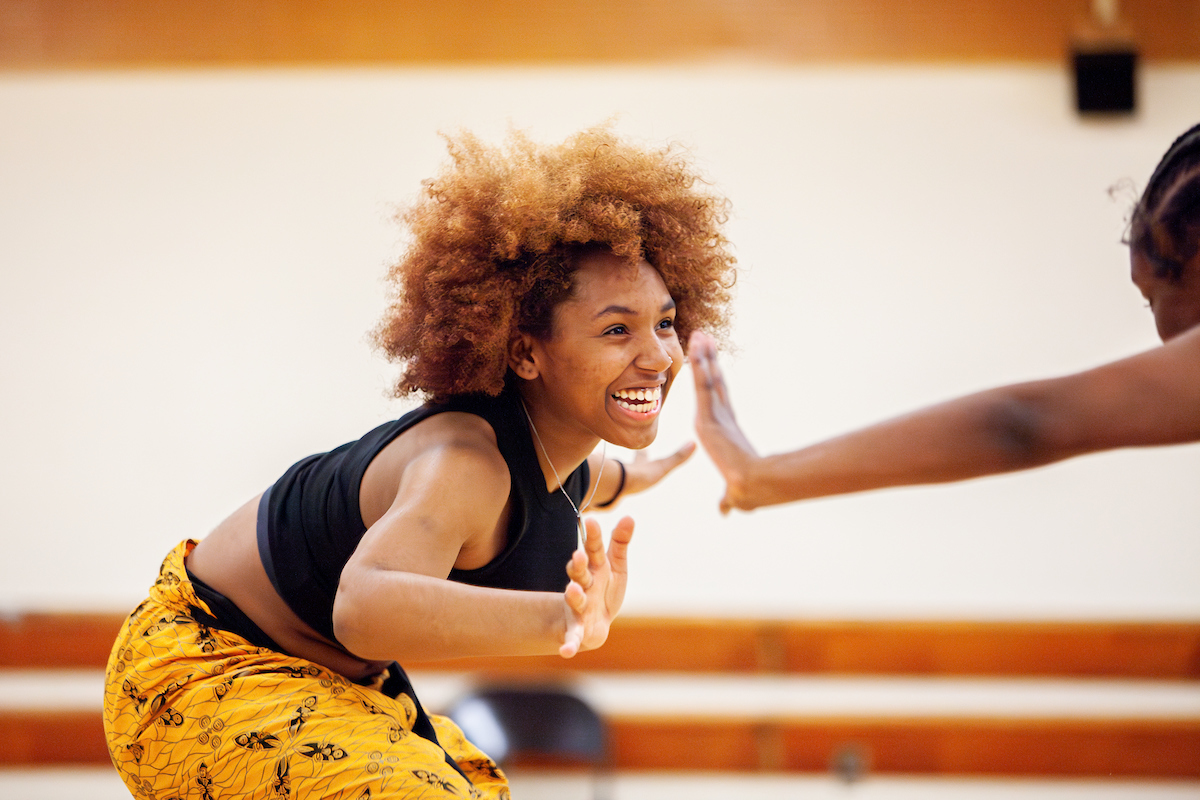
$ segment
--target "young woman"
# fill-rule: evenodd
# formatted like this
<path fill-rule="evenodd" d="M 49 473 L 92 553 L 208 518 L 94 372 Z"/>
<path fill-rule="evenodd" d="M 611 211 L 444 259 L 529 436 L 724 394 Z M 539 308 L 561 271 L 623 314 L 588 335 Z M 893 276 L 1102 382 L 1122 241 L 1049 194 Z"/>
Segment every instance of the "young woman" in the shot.
<path fill-rule="evenodd" d="M 1200 442 L 1200 124 L 1180 136 L 1166 152 L 1133 211 L 1130 241 L 1132 279 L 1149 303 L 1163 345 L 1153 350 L 1073 375 L 991 389 L 934 406 L 801 449 L 770 456 L 759 456 L 738 426 L 716 358 L 715 343 L 701 332 L 692 336 L 689 351 L 698 398 L 696 428 L 700 440 L 727 481 L 721 512 L 895 486 L 947 482 L 1030 468 L 1104 449 Z"/>
<path fill-rule="evenodd" d="M 641 449 L 654 441 L 660 412 L 684 360 L 680 337 L 699 327 L 723 328 L 734 261 L 720 232 L 727 205 L 700 189 L 690 164 L 674 149 L 642 150 L 597 127 L 549 148 L 514 133 L 506 148 L 492 148 L 465 134 L 450 142 L 452 159 L 405 215 L 412 243 L 391 274 L 399 294 L 376 333 L 383 350 L 404 364 L 396 393 L 425 395 L 426 405 L 337 449 L 301 460 L 199 542 L 185 540 L 169 554 L 148 599 L 131 614 L 114 646 L 105 683 L 105 728 L 113 761 L 135 797 L 259 798 L 508 797 L 505 777 L 448 719 L 426 715 L 398 663 L 468 656 L 575 653 L 601 646 L 623 601 L 632 519 L 617 522 L 606 553 L 598 525 L 581 513 L 652 485 L 689 455 L 689 447 L 665 459 L 625 465 L 594 452 L 600 442 Z"/>

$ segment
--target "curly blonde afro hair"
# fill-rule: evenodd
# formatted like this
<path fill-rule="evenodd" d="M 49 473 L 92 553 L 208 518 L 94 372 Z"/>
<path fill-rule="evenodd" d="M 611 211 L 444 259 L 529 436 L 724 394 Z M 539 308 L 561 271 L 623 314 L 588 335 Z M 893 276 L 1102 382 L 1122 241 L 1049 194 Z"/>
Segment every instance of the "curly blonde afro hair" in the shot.
<path fill-rule="evenodd" d="M 728 217 L 728 201 L 710 194 L 682 151 L 674 146 L 647 150 L 622 141 L 604 124 L 581 132 L 557 146 L 538 145 L 521 131 L 511 131 L 505 146 L 490 147 L 468 132 L 447 138 L 451 159 L 435 177 L 424 182 L 418 199 L 398 217 L 412 235 L 409 247 L 387 274 L 394 298 L 374 337 L 389 358 L 404 365 L 395 389 L 397 395 L 422 394 L 437 400 L 468 393 L 500 394 L 505 382 L 509 339 L 517 330 L 548 339 L 554 307 L 570 296 L 575 257 L 586 248 L 604 246 L 632 263 L 643 258 L 657 269 L 677 306 L 676 329 L 684 346 L 691 331 L 702 328 L 721 338 L 727 329 L 735 260 L 720 229 Z"/>

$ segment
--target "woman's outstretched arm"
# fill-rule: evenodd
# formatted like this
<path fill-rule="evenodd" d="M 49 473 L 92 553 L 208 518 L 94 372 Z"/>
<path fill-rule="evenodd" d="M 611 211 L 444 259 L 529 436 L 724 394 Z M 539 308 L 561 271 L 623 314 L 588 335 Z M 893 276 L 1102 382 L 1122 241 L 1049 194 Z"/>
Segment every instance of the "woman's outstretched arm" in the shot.
<path fill-rule="evenodd" d="M 696 434 L 726 480 L 726 492 L 719 504 L 722 512 L 896 486 L 950 482 L 1044 465 L 1085 453 L 1123 447 L 1185 443 L 1200 440 L 1200 326 L 1155 349 L 1087 371 L 1058 378 L 999 387 L 944 402 L 797 450 L 760 457 L 737 424 L 712 338 L 698 332 L 688 347 L 697 393 Z"/>

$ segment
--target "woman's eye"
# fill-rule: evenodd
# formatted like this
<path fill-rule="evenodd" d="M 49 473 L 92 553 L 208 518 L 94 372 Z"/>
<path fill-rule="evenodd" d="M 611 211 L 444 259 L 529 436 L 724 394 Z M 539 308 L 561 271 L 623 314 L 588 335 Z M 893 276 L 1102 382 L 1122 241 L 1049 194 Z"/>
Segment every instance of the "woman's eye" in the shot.
<path fill-rule="evenodd" d="M 668 318 L 661 321 L 657 327 L 661 330 L 670 329 L 674 327 L 674 319 Z"/>
<path fill-rule="evenodd" d="M 624 334 L 628 331 L 624 325 L 617 325 L 605 331 L 605 335 L 614 334 Z"/>

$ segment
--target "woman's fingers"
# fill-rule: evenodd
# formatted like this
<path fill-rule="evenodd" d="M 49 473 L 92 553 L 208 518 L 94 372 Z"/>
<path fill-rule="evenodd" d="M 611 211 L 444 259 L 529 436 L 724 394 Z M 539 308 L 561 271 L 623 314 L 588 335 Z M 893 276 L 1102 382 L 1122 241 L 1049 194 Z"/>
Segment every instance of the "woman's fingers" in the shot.
<path fill-rule="evenodd" d="M 571 658 L 579 651 L 583 644 L 585 632 L 585 626 L 583 620 L 583 612 L 587 603 L 586 593 L 578 583 L 572 579 L 564 593 L 564 600 L 567 606 L 567 625 L 563 643 L 559 649 L 560 656 L 564 658 Z"/>
<path fill-rule="evenodd" d="M 665 468 L 665 472 L 669 472 L 684 463 L 695 451 L 697 446 L 694 441 L 688 441 L 683 445 L 674 453 L 666 457 L 661 460 Z"/>
<path fill-rule="evenodd" d="M 627 516 L 618 521 L 611 534 L 608 555 L 613 571 L 623 574 L 627 572 L 627 559 L 628 547 L 632 538 L 635 526 L 633 518 Z"/>
<path fill-rule="evenodd" d="M 564 593 L 564 597 L 569 608 L 576 613 L 582 614 L 587 604 L 587 595 L 586 591 L 579 583 L 572 581 L 568 586 Z"/>
<path fill-rule="evenodd" d="M 590 518 L 585 521 L 585 528 L 584 547 L 586 551 L 589 565 L 593 569 L 601 569 L 606 562 L 603 539 L 599 522 L 594 519 Z M 590 584 L 586 584 L 584 588 L 590 588 Z"/>
<path fill-rule="evenodd" d="M 689 361 L 692 365 L 697 398 L 700 410 L 709 415 L 715 413 L 713 406 L 718 404 L 732 414 L 727 387 L 718 360 L 718 354 L 715 340 L 701 331 L 695 331 L 689 342 Z"/>
<path fill-rule="evenodd" d="M 718 378 L 715 368 L 715 343 L 708 335 L 701 331 L 695 331 L 689 340 L 688 359 L 693 368 L 697 389 L 710 391 L 716 388 L 715 382 Z"/>
<path fill-rule="evenodd" d="M 567 574 L 571 581 L 585 590 L 590 589 L 594 579 L 589 567 L 590 560 L 588 555 L 582 550 L 576 550 L 567 566 Z"/>
<path fill-rule="evenodd" d="M 627 553 L 634 529 L 634 520 L 624 516 L 612 530 L 609 546 L 606 553 L 599 523 L 591 518 L 585 522 L 584 547 L 573 554 L 566 568 L 570 581 L 563 595 L 566 605 L 567 625 L 563 643 L 558 651 L 562 657 L 569 658 L 581 650 L 599 647 L 607 638 L 609 627 L 619 608 L 624 594 L 627 570 Z"/>

